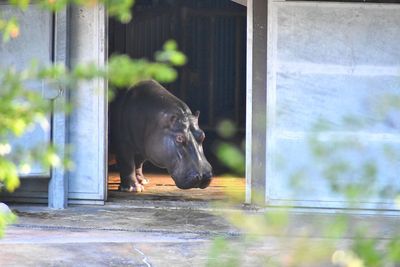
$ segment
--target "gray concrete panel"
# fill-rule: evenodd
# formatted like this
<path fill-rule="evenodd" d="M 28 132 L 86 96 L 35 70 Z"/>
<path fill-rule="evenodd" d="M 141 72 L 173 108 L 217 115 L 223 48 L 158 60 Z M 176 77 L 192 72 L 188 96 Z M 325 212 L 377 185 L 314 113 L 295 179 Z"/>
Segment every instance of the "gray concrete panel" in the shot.
<path fill-rule="evenodd" d="M 352 174 L 338 178 L 338 182 L 360 181 L 360 176 L 355 175 L 363 164 L 371 162 L 377 166 L 377 177 L 376 186 L 382 189 L 400 189 L 400 183 L 398 177 L 400 166 L 398 159 L 388 159 L 385 153 L 387 147 L 398 151 L 400 147 L 400 119 L 398 110 L 383 114 L 380 110 L 387 97 L 400 97 L 400 53 L 397 46 L 400 42 L 399 15 L 400 9 L 397 5 L 342 3 L 305 3 L 273 2 L 269 23 L 268 132 L 267 176 L 269 182 L 267 192 L 271 204 L 280 205 L 289 204 L 312 207 L 346 207 L 346 199 L 330 187 L 323 170 L 325 165 L 321 159 L 311 156 L 309 140 L 313 135 L 325 145 L 344 140 L 357 142 L 358 147 L 350 149 L 345 148 L 332 159 L 331 163 L 342 159 L 353 169 Z M 359 208 L 395 209 L 393 201 L 390 197 L 373 195 L 360 199 Z M 299 190 L 292 190 L 293 178 L 295 174 L 301 174 Z M 322 122 L 326 126 L 317 134 L 314 127 Z"/>
<path fill-rule="evenodd" d="M 32 5 L 24 12 L 21 11 L 9 5 L 0 3 L 0 9 L 2 17 L 7 18 L 16 17 L 20 25 L 20 34 L 17 39 L 13 39 L 6 43 L 0 41 L 0 68 L 14 68 L 17 70 L 22 70 L 29 66 L 33 59 L 43 64 L 51 64 L 51 27 L 52 23 L 51 18 L 51 14 L 42 10 L 36 5 Z M 36 147 L 42 144 L 47 144 L 50 140 L 50 124 L 49 122 L 50 116 L 47 116 L 47 122 L 43 126 L 37 125 L 33 126 L 25 135 L 12 142 L 14 149 L 18 146 L 28 149 Z M 49 177 L 50 173 L 48 169 L 43 167 L 38 164 L 33 164 L 29 173 L 21 173 L 20 177 Z M 48 87 L 43 83 L 38 81 L 36 82 L 30 82 L 27 86 L 29 89 L 37 91 L 45 96 Z"/>
<path fill-rule="evenodd" d="M 106 168 L 106 144 L 107 140 L 106 125 L 106 110 L 107 106 L 106 91 L 106 83 L 104 79 L 96 79 L 92 81 L 79 83 L 76 88 L 71 88 L 71 101 L 74 106 L 74 110 L 70 117 L 69 130 L 69 140 L 73 147 L 73 153 L 72 158 L 76 166 L 69 176 L 69 198 L 77 200 L 105 200 Z M 103 66 L 105 62 L 107 52 L 105 48 L 105 11 L 102 5 L 90 8 L 78 7 L 71 7 L 70 44 L 70 58 L 72 66 L 82 63 L 87 63 L 91 62 L 99 66 Z"/>

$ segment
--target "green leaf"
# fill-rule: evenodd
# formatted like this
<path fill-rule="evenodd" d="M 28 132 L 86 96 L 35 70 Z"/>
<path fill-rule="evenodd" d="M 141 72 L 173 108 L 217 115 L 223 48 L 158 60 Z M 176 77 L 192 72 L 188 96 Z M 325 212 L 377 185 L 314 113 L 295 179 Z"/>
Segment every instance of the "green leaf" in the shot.
<path fill-rule="evenodd" d="M 173 51 L 177 50 L 177 44 L 175 40 L 169 40 L 163 45 L 163 49 L 166 51 Z"/>
<path fill-rule="evenodd" d="M 117 18 L 120 22 L 125 23 L 129 22 L 132 18 L 131 10 L 135 2 L 134 0 L 103 0 L 102 2 L 106 5 L 107 9 L 109 15 L 114 17 Z"/>
<path fill-rule="evenodd" d="M 396 236 L 388 243 L 387 247 L 387 251 L 388 259 L 392 261 L 397 264 L 400 264 L 400 236 Z"/>
<path fill-rule="evenodd" d="M 176 66 L 181 66 L 185 64 L 187 60 L 186 56 L 182 53 L 178 52 L 174 52 L 170 57 L 170 59 L 169 59 L 172 64 Z"/>
<path fill-rule="evenodd" d="M 352 248 L 353 248 L 354 253 L 362 260 L 363 260 L 366 266 L 371 266 L 378 267 L 382 266 L 384 257 L 381 252 L 377 249 L 378 247 L 378 241 L 374 239 L 370 239 L 366 238 L 358 237 L 355 241 Z"/>
<path fill-rule="evenodd" d="M 236 132 L 237 128 L 235 124 L 230 120 L 222 120 L 217 126 L 217 132 L 221 137 L 225 138 L 229 138 L 234 136 Z"/>
<path fill-rule="evenodd" d="M 236 147 L 230 144 L 226 143 L 222 143 L 217 146 L 217 155 L 219 160 L 221 161 L 234 171 L 235 171 L 239 174 L 243 174 L 245 169 L 245 164 L 244 166 L 245 160 L 244 155 L 242 151 Z"/>
<path fill-rule="evenodd" d="M 43 8 L 44 8 L 53 12 L 57 12 L 65 8 L 69 1 L 67 0 L 44 0 L 40 2 Z"/>
<path fill-rule="evenodd" d="M 7 191 L 11 192 L 15 190 L 18 187 L 20 183 L 17 172 L 17 169 L 14 163 L 9 160 L 5 159 L 4 157 L 0 157 L 0 180 L 4 185 Z"/>
<path fill-rule="evenodd" d="M 10 4 L 15 6 L 23 10 L 26 10 L 28 8 L 30 1 L 31 0 L 8 0 L 8 1 Z"/>
<path fill-rule="evenodd" d="M 8 20 L 4 20 L 0 19 L 0 32 L 2 32 L 3 36 L 3 42 L 7 42 L 11 39 L 13 38 L 17 38 L 19 36 L 20 32 L 19 24 L 16 18 L 12 18 Z"/>
<path fill-rule="evenodd" d="M 12 127 L 11 129 L 16 136 L 20 136 L 25 132 L 27 125 L 26 121 L 24 119 L 20 118 L 16 118 L 14 122 L 11 126 Z"/>
<path fill-rule="evenodd" d="M 4 228 L 8 225 L 12 223 L 16 222 L 17 217 L 14 214 L 9 212 L 5 213 L 0 212 L 0 238 L 3 237 L 4 233 Z"/>
<path fill-rule="evenodd" d="M 172 68 L 164 65 L 154 65 L 154 67 L 155 67 L 151 76 L 155 78 L 157 80 L 161 82 L 170 82 L 176 79 L 178 75 L 175 69 Z"/>

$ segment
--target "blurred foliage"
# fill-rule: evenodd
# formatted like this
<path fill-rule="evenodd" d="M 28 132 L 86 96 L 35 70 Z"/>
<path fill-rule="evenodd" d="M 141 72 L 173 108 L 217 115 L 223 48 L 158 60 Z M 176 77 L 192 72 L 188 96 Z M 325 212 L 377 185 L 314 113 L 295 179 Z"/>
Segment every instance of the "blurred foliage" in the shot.
<path fill-rule="evenodd" d="M 245 166 L 244 164 L 245 160 L 243 152 L 240 149 L 233 145 L 228 143 L 222 142 L 224 143 L 220 143 L 217 147 L 217 152 L 216 152 L 219 159 L 223 163 L 238 175 L 243 175 L 245 170 Z"/>
<path fill-rule="evenodd" d="M 239 267 L 241 262 L 240 260 L 242 252 L 241 253 L 240 248 L 233 246 L 231 242 L 228 242 L 225 238 L 221 237 L 216 237 L 210 249 L 210 253 L 208 255 L 209 260 L 206 266 L 212 267 L 217 266 L 222 266 Z"/>
<path fill-rule="evenodd" d="M 132 85 L 143 79 L 154 79 L 164 83 L 174 81 L 177 77 L 177 71 L 170 66 L 183 66 L 186 62 L 186 56 L 177 50 L 177 43 L 173 40 L 169 40 L 164 45 L 162 51 L 156 52 L 156 60 L 159 62 L 150 62 L 145 59 L 133 60 L 125 55 L 114 55 L 109 58 L 107 77 L 111 86 L 120 87 L 124 87 Z"/>
<path fill-rule="evenodd" d="M 174 67 L 186 64 L 186 56 L 179 51 L 175 41 L 169 40 L 155 55 L 157 62 L 153 62 L 143 59 L 132 59 L 125 55 L 113 55 L 109 57 L 108 64 L 100 67 L 94 63 L 80 64 L 70 68 L 60 63 L 49 65 L 44 65 L 32 59 L 31 65 L 22 70 L 18 70 L 13 66 L 0 66 L 0 188 L 0 192 L 4 190 L 12 192 L 19 186 L 20 182 L 18 176 L 22 174 L 29 174 L 33 166 L 40 164 L 47 168 L 63 166 L 68 171 L 74 166 L 68 156 L 70 148 L 62 153 L 55 146 L 48 144 L 40 144 L 35 147 L 31 147 L 32 144 L 17 144 L 19 139 L 37 127 L 41 127 L 46 132 L 50 131 L 49 113 L 54 112 L 69 112 L 73 108 L 68 103 L 64 106 L 54 106 L 52 101 L 47 100 L 37 89 L 37 84 L 45 84 L 51 88 L 76 88 L 78 82 L 101 78 L 107 79 L 110 91 L 120 88 L 127 88 L 142 80 L 153 79 L 166 83 L 176 79 L 177 73 Z M 56 12 L 64 8 L 69 4 L 78 5 L 89 8 L 100 3 L 105 5 L 109 14 L 122 22 L 128 22 L 131 18 L 131 11 L 134 1 L 130 0 L 39 0 L 33 2 L 50 11 Z M 3 42 L 7 42 L 18 37 L 20 31 L 17 18 L 2 18 L 0 12 L 0 32 L 3 38 Z M 23 11 L 27 9 L 32 1 L 26 0 L 9 0 L 10 4 Z M 11 214 L 0 214 L 0 232 L 4 229 L 5 225 L 10 223 L 15 216 Z"/>
<path fill-rule="evenodd" d="M 228 138 L 232 137 L 236 134 L 237 128 L 235 124 L 232 121 L 228 120 L 224 120 L 217 124 L 217 132 L 219 135 L 220 136 L 224 138 Z"/>
<path fill-rule="evenodd" d="M 219 141 L 216 145 L 215 149 L 215 153 L 218 159 L 225 165 L 230 168 L 231 171 L 236 175 L 243 177 L 245 173 L 245 161 L 244 152 L 242 148 L 235 145 L 230 140 L 235 137 L 237 131 L 237 127 L 232 121 L 228 120 L 221 120 L 217 125 L 217 132 L 219 136 L 223 138 L 224 141 Z"/>
<path fill-rule="evenodd" d="M 400 192 L 399 183 L 393 182 L 388 184 L 389 180 L 386 179 L 386 184 L 379 184 L 379 178 L 386 168 L 395 169 L 400 159 L 400 154 L 395 147 L 384 141 L 377 145 L 376 140 L 373 143 L 357 136 L 359 129 L 368 126 L 373 127 L 375 122 L 370 122 L 352 117 L 343 118 L 343 127 L 349 129 L 349 122 L 354 129 L 355 134 L 342 135 L 338 134 L 335 136 L 327 133 L 335 131 L 326 127 L 321 128 L 317 127 L 313 129 L 313 133 L 309 135 L 308 145 L 312 156 L 316 163 L 314 168 L 318 170 L 330 188 L 331 192 L 343 195 L 350 205 L 359 203 L 369 199 L 379 199 L 383 201 L 385 199 L 395 200 Z M 382 101 L 377 101 L 376 105 L 380 106 L 379 110 L 388 109 L 383 107 Z M 396 99 L 395 95 L 392 99 Z"/>
<path fill-rule="evenodd" d="M 50 11 L 55 12 L 59 11 L 63 9 L 68 5 L 77 5 L 89 8 L 94 6 L 98 4 L 103 4 L 107 9 L 108 15 L 115 18 L 120 21 L 125 23 L 129 22 L 132 18 L 131 8 L 132 8 L 135 2 L 134 0 L 33 0 L 35 1 L 27 0 L 8 0 L 9 3 L 22 10 L 26 10 L 30 4 L 39 4 L 43 8 Z"/>
<path fill-rule="evenodd" d="M 107 9 L 108 15 L 115 18 L 120 21 L 125 23 L 129 22 L 132 18 L 131 9 L 134 4 L 134 0 L 37 0 L 33 1 L 29 0 L 8 0 L 9 3 L 13 5 L 17 8 L 23 11 L 29 8 L 29 4 L 39 4 L 43 8 L 52 12 L 56 12 L 62 10 L 68 5 L 77 5 L 88 8 L 92 7 L 98 4 L 103 4 Z M 3 18 L 0 12 L 0 32 L 2 35 L 2 40 L 5 42 L 16 38 L 20 35 L 20 31 L 25 29 L 20 29 L 17 19 L 15 17 L 11 17 Z"/>
<path fill-rule="evenodd" d="M 353 216 L 344 210 L 349 209 L 357 209 L 360 203 L 369 198 L 378 199 L 393 199 L 400 209 L 399 189 L 394 186 L 379 186 L 379 160 L 385 160 L 397 165 L 400 160 L 400 153 L 389 146 L 383 145 L 377 157 L 367 156 L 368 146 L 353 135 L 333 135 L 329 122 L 320 119 L 314 126 L 308 139 L 308 149 L 313 161 L 310 165 L 294 170 L 290 178 L 290 188 L 295 196 L 297 192 L 313 192 L 304 189 L 310 190 L 310 173 L 317 172 L 324 179 L 329 190 L 345 204 L 344 209 L 324 218 L 321 214 L 309 214 L 302 217 L 298 216 L 299 212 L 290 207 L 268 208 L 263 211 L 257 211 L 258 207 L 251 209 L 235 210 L 244 199 L 227 191 L 228 201 L 216 203 L 216 214 L 224 218 L 243 234 L 237 238 L 217 237 L 210 249 L 208 266 L 319 266 L 366 267 L 393 267 L 400 266 L 400 235 L 382 237 L 371 234 L 371 227 L 384 227 L 384 221 L 376 222 L 362 221 L 359 216 Z M 229 142 L 218 144 L 215 152 L 219 159 L 234 172 L 238 172 L 238 165 L 243 170 L 244 155 L 241 150 Z M 400 108 L 400 98 L 388 97 L 383 101 L 377 101 L 377 110 L 382 117 L 387 112 Z M 216 127 L 221 138 L 228 138 L 235 134 L 234 124 L 225 120 Z M 356 130 L 362 127 L 371 126 L 371 122 L 348 116 L 342 120 L 347 127 Z M 374 219 L 379 219 L 379 211 L 377 211 Z M 320 190 L 315 186 L 311 186 L 311 190 Z M 286 168 L 286 164 L 281 164 L 279 168 Z M 251 192 L 256 195 L 265 192 Z"/>
<path fill-rule="evenodd" d="M 2 34 L 3 35 L 2 40 L 3 42 L 7 42 L 8 41 L 12 38 L 16 38 L 19 36 L 20 32 L 18 21 L 14 18 L 6 19 L 2 19 L 0 16 L 0 31 Z"/>
<path fill-rule="evenodd" d="M 4 234 L 4 230 L 6 226 L 10 224 L 15 222 L 17 218 L 16 217 L 13 213 L 9 212 L 1 212 L 0 210 L 0 238 L 2 238 Z"/>

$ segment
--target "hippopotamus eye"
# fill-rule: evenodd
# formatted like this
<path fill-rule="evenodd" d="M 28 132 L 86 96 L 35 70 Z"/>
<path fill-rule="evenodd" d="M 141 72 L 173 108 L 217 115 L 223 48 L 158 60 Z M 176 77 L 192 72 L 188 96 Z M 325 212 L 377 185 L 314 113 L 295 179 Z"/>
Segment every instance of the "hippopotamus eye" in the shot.
<path fill-rule="evenodd" d="M 176 141 L 179 143 L 183 143 L 185 140 L 184 136 L 179 134 L 176 136 Z"/>

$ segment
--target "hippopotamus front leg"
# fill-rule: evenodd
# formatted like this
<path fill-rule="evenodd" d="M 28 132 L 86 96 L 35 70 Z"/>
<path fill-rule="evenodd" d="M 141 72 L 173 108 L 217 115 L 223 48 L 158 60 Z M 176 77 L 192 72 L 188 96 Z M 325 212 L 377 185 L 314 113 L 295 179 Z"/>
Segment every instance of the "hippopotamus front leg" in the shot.
<path fill-rule="evenodd" d="M 143 167 L 144 160 L 140 158 L 135 158 L 136 168 L 135 170 L 136 176 L 137 181 L 142 185 L 145 185 L 149 183 L 149 180 L 145 177 L 144 176 L 142 171 Z"/>
<path fill-rule="evenodd" d="M 135 161 L 133 160 L 128 160 L 124 158 L 118 157 L 117 156 L 117 161 L 118 167 L 120 171 L 120 175 L 121 181 L 120 190 L 126 192 L 140 192 L 144 191 L 144 188 L 142 184 L 138 181 L 135 169 Z"/>

